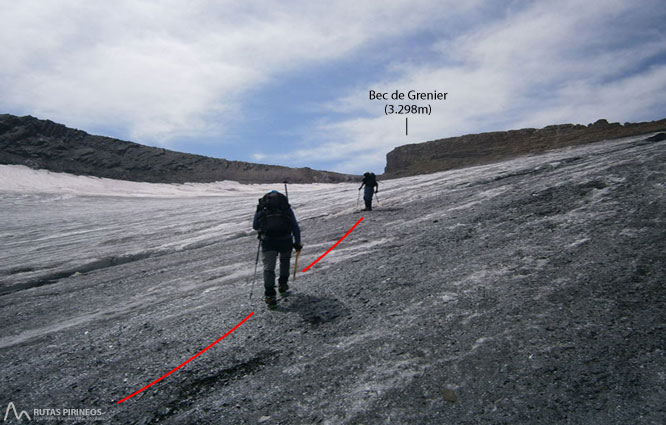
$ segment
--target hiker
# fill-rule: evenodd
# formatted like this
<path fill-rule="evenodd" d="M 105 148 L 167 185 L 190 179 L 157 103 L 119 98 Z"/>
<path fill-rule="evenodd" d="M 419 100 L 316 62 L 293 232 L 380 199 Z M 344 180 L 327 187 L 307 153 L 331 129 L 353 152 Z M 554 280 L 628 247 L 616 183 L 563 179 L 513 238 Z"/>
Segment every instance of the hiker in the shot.
<path fill-rule="evenodd" d="M 376 194 L 378 191 L 378 184 L 376 180 L 376 175 L 371 172 L 366 172 L 362 175 L 364 176 L 359 191 L 365 186 L 364 196 L 365 208 L 361 211 L 372 211 L 372 202 L 373 194 Z"/>
<path fill-rule="evenodd" d="M 278 283 L 278 290 L 282 296 L 287 296 L 290 261 L 292 248 L 298 251 L 302 250 L 300 229 L 286 196 L 275 190 L 260 198 L 253 222 L 253 229 L 259 232 L 264 270 L 265 301 L 271 309 L 275 307 L 277 302 L 276 298 L 275 283 L 276 274 L 275 269 L 278 256 L 280 261 L 280 269 Z"/>

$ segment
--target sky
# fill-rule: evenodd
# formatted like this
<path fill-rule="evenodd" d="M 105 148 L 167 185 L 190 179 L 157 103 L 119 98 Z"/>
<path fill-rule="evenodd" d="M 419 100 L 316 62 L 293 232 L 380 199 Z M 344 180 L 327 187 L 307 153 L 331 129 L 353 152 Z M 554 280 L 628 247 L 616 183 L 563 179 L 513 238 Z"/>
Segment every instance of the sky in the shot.
<path fill-rule="evenodd" d="M 314 1 L 98 0 L 0 1 L 0 113 L 47 119 L 92 133 L 174 150 L 227 159 L 360 174 L 366 171 L 383 172 L 387 153 L 398 146 L 466 134 L 568 123 L 587 124 L 603 118 L 613 122 L 639 122 L 666 118 L 666 9 L 662 0 L 536 1 L 418 0 Z M 370 100 L 370 91 L 385 93 L 447 93 L 445 100 Z M 409 114 L 385 114 L 387 106 L 414 105 Z"/>

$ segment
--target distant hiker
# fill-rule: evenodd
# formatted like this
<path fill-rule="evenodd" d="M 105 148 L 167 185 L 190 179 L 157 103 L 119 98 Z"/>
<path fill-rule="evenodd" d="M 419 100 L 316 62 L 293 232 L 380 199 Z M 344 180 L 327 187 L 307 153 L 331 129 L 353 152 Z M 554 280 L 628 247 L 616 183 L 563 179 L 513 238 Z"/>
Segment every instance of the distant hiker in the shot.
<path fill-rule="evenodd" d="M 365 186 L 364 196 L 365 208 L 361 211 L 372 211 L 372 202 L 373 194 L 376 194 L 378 191 L 378 184 L 376 180 L 376 175 L 371 172 L 366 172 L 362 175 L 364 176 L 359 191 Z"/>
<path fill-rule="evenodd" d="M 274 190 L 260 198 L 253 222 L 253 229 L 259 232 L 264 270 L 265 301 L 271 309 L 277 304 L 275 286 L 275 269 L 278 256 L 280 260 L 280 270 L 278 282 L 280 295 L 287 296 L 290 261 L 292 249 L 302 250 L 300 229 L 286 196 Z"/>

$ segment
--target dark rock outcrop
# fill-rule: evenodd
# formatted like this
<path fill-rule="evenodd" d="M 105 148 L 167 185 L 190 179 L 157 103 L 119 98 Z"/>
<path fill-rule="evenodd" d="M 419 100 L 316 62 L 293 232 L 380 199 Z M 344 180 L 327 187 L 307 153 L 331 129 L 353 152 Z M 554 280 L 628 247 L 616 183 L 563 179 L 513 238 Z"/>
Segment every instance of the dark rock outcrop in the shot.
<path fill-rule="evenodd" d="M 465 135 L 398 147 L 387 154 L 387 164 L 385 170 L 385 177 L 399 177 L 430 173 L 464 167 L 486 164 L 512 158 L 526 154 L 542 152 L 553 149 L 617 138 L 627 137 L 654 132 L 666 129 L 666 120 L 638 123 L 608 123 L 605 119 L 601 119 L 587 126 L 570 124 L 553 125 L 538 129 L 529 128 L 525 129 Z"/>
<path fill-rule="evenodd" d="M 662 141 L 666 140 L 666 133 L 659 133 L 651 137 L 646 138 L 647 141 L 655 142 Z"/>
<path fill-rule="evenodd" d="M 40 120 L 31 116 L 21 117 L 0 114 L 0 164 L 17 164 L 50 171 L 134 181 L 162 183 L 207 182 L 230 180 L 246 183 L 272 183 L 287 180 L 294 183 L 335 182 L 358 180 L 356 176 L 302 168 L 293 168 L 228 160 L 177 152 L 101 136 L 96 136 L 46 120 Z"/>

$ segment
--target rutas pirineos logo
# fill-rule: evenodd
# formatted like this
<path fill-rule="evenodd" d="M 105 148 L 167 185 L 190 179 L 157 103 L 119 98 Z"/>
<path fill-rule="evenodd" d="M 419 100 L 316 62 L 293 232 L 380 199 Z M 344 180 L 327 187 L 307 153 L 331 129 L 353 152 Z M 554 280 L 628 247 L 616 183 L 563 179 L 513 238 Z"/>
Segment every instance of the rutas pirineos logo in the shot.
<path fill-rule="evenodd" d="M 53 420 L 57 421 L 74 420 L 102 420 L 104 413 L 101 408 L 36 408 L 31 410 L 31 414 L 24 410 L 19 412 L 13 402 L 9 402 L 6 409 L 3 422 L 18 423 L 23 422 L 23 418 L 28 421 Z M 16 420 L 13 420 L 10 411 Z"/>
<path fill-rule="evenodd" d="M 17 411 L 15 406 L 13 402 L 9 402 L 7 406 L 6 411 L 4 417 L 4 421 L 5 423 L 8 419 L 10 411 L 14 411 L 13 412 L 14 415 L 17 420 L 21 420 L 24 416 L 29 420 L 31 420 L 31 418 L 28 413 L 24 410 L 19 413 Z"/>

